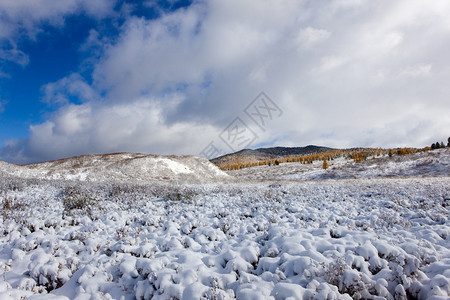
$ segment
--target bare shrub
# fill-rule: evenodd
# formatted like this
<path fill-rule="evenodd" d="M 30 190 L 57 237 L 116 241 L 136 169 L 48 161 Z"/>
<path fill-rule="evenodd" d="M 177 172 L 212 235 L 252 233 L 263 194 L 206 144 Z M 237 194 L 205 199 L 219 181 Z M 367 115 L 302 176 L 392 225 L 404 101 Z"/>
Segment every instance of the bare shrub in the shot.
<path fill-rule="evenodd" d="M 20 212 L 23 212 L 27 207 L 27 203 L 22 199 L 21 199 L 14 197 L 8 197 L 6 193 L 1 197 L 1 214 L 4 219 L 14 219 L 15 222 L 22 223 L 24 221 Z"/>
<path fill-rule="evenodd" d="M 64 209 L 64 214 L 72 214 L 76 212 L 88 214 L 92 219 L 93 215 L 93 211 L 101 209 L 99 205 L 99 200 L 95 197 L 95 193 L 93 190 L 87 189 L 77 185 L 78 186 L 69 186 L 63 189 L 61 193 L 62 201 Z"/>
<path fill-rule="evenodd" d="M 197 196 L 200 194 L 198 190 L 192 187 L 184 186 L 174 186 L 172 187 L 168 187 L 165 194 L 164 193 L 163 198 L 166 200 L 173 201 L 192 202 L 195 198 Z"/>

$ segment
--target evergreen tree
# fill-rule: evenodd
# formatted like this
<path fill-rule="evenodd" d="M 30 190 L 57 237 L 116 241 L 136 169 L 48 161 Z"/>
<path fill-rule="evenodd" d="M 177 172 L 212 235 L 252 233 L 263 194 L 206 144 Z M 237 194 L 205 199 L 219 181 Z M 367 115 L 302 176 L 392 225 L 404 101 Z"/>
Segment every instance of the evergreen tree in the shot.
<path fill-rule="evenodd" d="M 440 147 L 441 148 L 445 148 L 444 144 L 441 140 Z"/>
<path fill-rule="evenodd" d="M 447 147 L 450 147 L 450 136 L 448 139 Z"/>
<path fill-rule="evenodd" d="M 435 149 L 439 149 L 440 148 L 440 144 L 441 143 L 437 142 L 435 143 L 436 147 Z"/>
<path fill-rule="evenodd" d="M 433 150 L 436 149 L 436 145 L 434 142 L 431 146 L 432 151 Z"/>

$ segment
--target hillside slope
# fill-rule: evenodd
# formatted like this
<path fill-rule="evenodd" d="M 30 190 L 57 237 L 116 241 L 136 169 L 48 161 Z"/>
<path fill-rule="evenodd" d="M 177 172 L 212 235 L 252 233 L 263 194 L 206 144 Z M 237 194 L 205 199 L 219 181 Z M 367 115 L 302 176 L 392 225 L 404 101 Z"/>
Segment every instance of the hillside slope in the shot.
<path fill-rule="evenodd" d="M 239 178 L 252 179 L 270 179 L 307 180 L 363 178 L 388 177 L 430 176 L 441 175 L 450 175 L 450 148 L 443 149 L 406 155 L 395 155 L 391 157 L 386 156 L 382 157 L 372 158 L 362 162 L 355 162 L 351 160 L 340 158 L 329 162 L 330 168 L 326 170 L 322 169 L 323 161 L 317 161 L 311 164 L 291 163 L 284 163 L 277 166 L 259 166 L 233 171 L 228 171 L 228 174 Z"/>
<path fill-rule="evenodd" d="M 278 147 L 251 149 L 244 149 L 237 152 L 228 154 L 213 159 L 210 161 L 219 166 L 224 163 L 234 163 L 239 161 L 243 161 L 248 162 L 268 160 L 288 156 L 297 156 L 314 154 L 319 153 L 330 150 L 332 150 L 332 148 L 325 147 L 321 146 L 310 145 L 303 147 Z"/>
<path fill-rule="evenodd" d="M 144 182 L 156 180 L 187 181 L 199 181 L 231 178 L 230 176 L 220 170 L 206 159 L 200 157 L 190 156 L 164 156 L 140 154 L 128 153 L 116 153 L 118 154 L 94 155 L 87 155 L 29 165 L 19 166 L 1 162 L 0 167 L 0 174 L 28 178 L 59 179 L 89 181 L 125 181 Z"/>

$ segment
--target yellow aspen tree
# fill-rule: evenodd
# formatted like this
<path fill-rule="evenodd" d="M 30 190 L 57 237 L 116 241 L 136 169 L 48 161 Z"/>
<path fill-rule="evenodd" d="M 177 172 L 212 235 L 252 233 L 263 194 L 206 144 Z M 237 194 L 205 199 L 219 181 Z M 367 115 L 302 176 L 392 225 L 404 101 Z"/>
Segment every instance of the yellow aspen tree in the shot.
<path fill-rule="evenodd" d="M 324 159 L 322 168 L 326 170 L 326 168 L 327 170 L 329 166 L 326 160 Z"/>

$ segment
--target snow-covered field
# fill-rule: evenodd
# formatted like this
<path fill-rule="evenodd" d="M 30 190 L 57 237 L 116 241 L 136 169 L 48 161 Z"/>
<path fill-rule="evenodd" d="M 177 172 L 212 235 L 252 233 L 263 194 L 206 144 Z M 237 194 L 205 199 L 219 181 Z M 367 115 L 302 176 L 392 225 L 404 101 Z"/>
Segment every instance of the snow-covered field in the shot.
<path fill-rule="evenodd" d="M 405 177 L 313 180 L 258 180 L 220 181 L 194 184 L 154 181 L 146 183 L 101 181 L 97 182 L 8 177 L 0 178 L 2 213 L 0 217 L 0 299 L 155 299 L 434 299 L 448 299 L 450 294 L 450 172 L 443 172 L 449 151 L 437 153 L 441 175 Z"/>

